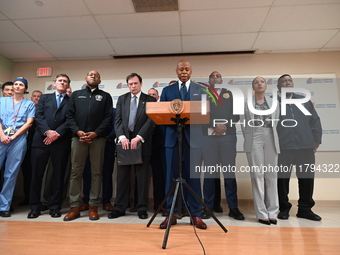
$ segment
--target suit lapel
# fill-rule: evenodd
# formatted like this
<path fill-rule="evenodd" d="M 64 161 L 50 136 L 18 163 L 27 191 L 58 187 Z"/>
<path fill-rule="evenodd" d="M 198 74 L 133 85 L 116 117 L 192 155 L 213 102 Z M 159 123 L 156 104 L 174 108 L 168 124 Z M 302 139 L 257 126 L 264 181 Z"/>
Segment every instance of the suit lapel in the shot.
<path fill-rule="evenodd" d="M 128 110 L 124 111 L 126 115 L 126 119 L 129 120 L 130 111 L 131 99 L 131 93 L 127 93 L 125 97 L 125 100 L 124 105 L 125 109 L 126 109 Z"/>
<path fill-rule="evenodd" d="M 175 84 L 169 86 L 175 86 L 170 88 L 172 88 L 172 94 L 174 95 L 170 96 L 175 99 L 180 99 L 180 95 L 179 84 L 177 81 Z"/>
<path fill-rule="evenodd" d="M 145 107 L 146 95 L 143 93 L 141 93 L 138 105 L 136 116 L 135 125 L 138 122 L 139 118 L 141 115 Z"/>

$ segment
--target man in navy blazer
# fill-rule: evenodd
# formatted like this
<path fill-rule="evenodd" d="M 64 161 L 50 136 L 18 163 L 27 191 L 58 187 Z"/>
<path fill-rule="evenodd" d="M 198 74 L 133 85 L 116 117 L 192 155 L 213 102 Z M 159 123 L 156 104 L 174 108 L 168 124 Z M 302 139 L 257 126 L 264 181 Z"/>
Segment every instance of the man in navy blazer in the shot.
<path fill-rule="evenodd" d="M 155 126 L 154 122 L 146 115 L 146 102 L 155 102 L 156 99 L 148 95 L 141 92 L 142 82 L 142 77 L 135 73 L 131 73 L 126 79 L 130 92 L 127 93 L 119 97 L 116 108 L 115 127 L 116 135 L 124 150 L 135 149 L 138 143 L 142 142 L 142 164 L 133 164 L 137 181 L 138 198 L 136 207 L 138 212 L 138 217 L 141 219 L 147 219 L 148 197 L 148 177 L 152 143 L 151 139 L 153 130 Z M 129 200 L 129 196 L 131 165 L 118 165 L 117 170 L 117 192 L 113 210 L 108 216 L 109 219 L 117 218 L 125 215 L 125 211 L 128 206 Z M 135 112 L 135 114 L 130 113 Z"/>
<path fill-rule="evenodd" d="M 56 87 L 56 92 L 51 94 L 46 94 L 42 95 L 37 106 L 35 115 L 36 129 L 32 143 L 32 179 L 30 191 L 30 211 L 27 218 L 37 218 L 41 213 L 41 193 L 42 181 L 49 156 L 51 160 L 53 168 L 52 183 L 52 193 L 49 202 L 50 215 L 55 218 L 62 216 L 60 211 L 62 203 L 63 183 L 67 162 L 70 154 L 71 136 L 71 131 L 66 124 L 66 115 L 68 102 L 69 98 L 66 93 L 66 89 L 70 86 L 70 78 L 65 74 L 58 74 L 53 82 Z"/>
<path fill-rule="evenodd" d="M 202 197 L 199 175 L 194 176 L 195 174 L 193 169 L 197 166 L 201 166 L 202 154 L 201 150 L 202 144 L 202 131 L 200 125 L 185 125 L 183 131 L 183 139 L 182 176 L 194 191 L 198 197 Z M 191 64 L 186 60 L 180 60 L 177 65 L 176 72 L 179 80 L 171 86 L 168 86 L 163 89 L 161 97 L 161 101 L 171 101 L 175 99 L 180 99 L 183 101 L 199 101 L 203 92 L 198 84 L 194 83 L 190 79 L 192 72 Z M 166 175 L 165 179 L 166 183 L 166 193 L 170 190 L 173 180 L 178 177 L 178 135 L 176 125 L 166 126 L 165 137 L 166 165 Z M 198 201 L 188 192 L 185 196 L 185 202 L 189 203 L 193 221 L 197 228 L 206 229 L 207 225 L 201 220 L 201 211 L 202 207 Z M 166 229 L 170 219 L 167 217 L 160 225 L 160 229 Z M 167 202 L 167 209 L 170 210 L 173 197 L 171 196 Z M 176 216 L 171 219 L 171 224 L 175 225 L 177 222 Z"/>

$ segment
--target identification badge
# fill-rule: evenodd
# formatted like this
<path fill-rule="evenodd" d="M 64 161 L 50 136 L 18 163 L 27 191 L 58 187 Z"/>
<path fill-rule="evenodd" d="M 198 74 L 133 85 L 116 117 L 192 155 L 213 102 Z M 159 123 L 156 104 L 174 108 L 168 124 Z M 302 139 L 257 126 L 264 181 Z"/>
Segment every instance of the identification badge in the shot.
<path fill-rule="evenodd" d="M 16 127 L 14 126 L 13 126 L 9 128 L 9 135 L 14 135 Z"/>

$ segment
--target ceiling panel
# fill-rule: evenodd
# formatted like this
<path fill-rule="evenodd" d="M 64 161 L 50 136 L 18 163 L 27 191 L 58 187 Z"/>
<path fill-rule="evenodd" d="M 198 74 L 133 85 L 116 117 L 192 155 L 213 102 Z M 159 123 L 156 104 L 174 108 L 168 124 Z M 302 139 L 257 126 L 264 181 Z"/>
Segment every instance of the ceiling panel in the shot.
<path fill-rule="evenodd" d="M 43 17 L 53 17 L 64 16 L 85 15 L 90 13 L 85 5 L 82 0 L 43 0 L 37 1 L 29 0 L 1 0 L 0 7 L 0 11 L 4 13 L 8 17 L 12 19 L 38 18 Z M 35 2 L 39 2 L 43 4 L 42 6 L 38 6 Z"/>
<path fill-rule="evenodd" d="M 25 43 L 0 43 L 0 50 L 4 56 L 11 59 L 12 58 L 21 58 L 21 59 L 25 58 L 38 59 L 50 58 L 54 56 L 52 56 L 36 42 L 29 42 Z"/>
<path fill-rule="evenodd" d="M 213 35 L 187 36 L 183 36 L 183 52 L 201 52 L 224 51 L 242 51 L 251 50 L 257 35 L 257 33 L 247 33 L 245 34 L 235 34 Z"/>
<path fill-rule="evenodd" d="M 102 57 L 106 56 L 107 57 L 114 54 L 114 52 L 109 42 L 105 39 L 97 39 L 95 40 L 62 41 L 48 42 L 42 42 L 41 45 L 49 52 L 55 57 L 59 58 L 62 57 L 69 57 L 67 58 L 76 57 L 74 58 L 81 57 L 96 57 L 94 56 Z"/>
<path fill-rule="evenodd" d="M 75 39 L 73 40 L 85 39 L 102 38 L 106 38 L 92 16 L 78 16 L 76 17 L 52 18 L 33 19 L 25 20 L 16 20 L 14 21 L 20 28 L 31 36 L 34 40 L 39 41 L 64 40 L 68 40 Z"/>
<path fill-rule="evenodd" d="M 330 39 L 330 41 L 323 47 L 330 48 L 336 48 L 340 47 L 340 32 L 338 32 L 334 37 Z"/>
<path fill-rule="evenodd" d="M 254 1 L 244 0 L 216 0 L 212 1 L 202 0 L 194 0 L 196 1 L 188 0 L 179 0 L 179 4 L 180 10 L 199 10 L 220 9 L 225 9 L 245 7 L 247 8 L 249 7 L 270 6 L 272 5 L 273 1 L 274 0 L 258 0 Z"/>
<path fill-rule="evenodd" d="M 0 36 L 0 42 L 15 42 L 32 41 L 32 39 L 15 25 L 11 21 L 7 20 L 2 20 L 4 21 L 0 21 Z"/>
<path fill-rule="evenodd" d="M 269 9 L 270 8 L 264 7 L 259 8 L 234 9 L 230 10 L 218 10 L 196 11 L 185 11 L 181 12 L 182 31 L 183 35 L 193 35 L 212 34 L 233 33 L 254 32 L 259 31 L 263 23 Z"/>
<path fill-rule="evenodd" d="M 103 30 L 107 37 L 135 37 L 139 36 L 143 37 L 148 36 L 161 36 L 180 35 L 180 28 L 178 12 L 159 12 L 157 13 L 139 13 L 135 14 L 113 15 L 104 15 L 96 17 L 97 20 L 100 26 Z"/>
<path fill-rule="evenodd" d="M 4 14 L 0 12 L 0 20 L 4 20 L 8 19 Z"/>
<path fill-rule="evenodd" d="M 273 0 L 273 5 L 300 5 L 305 4 L 303 5 L 314 4 L 324 4 L 335 3 L 339 3 L 340 1 L 340 0 L 275 0 L 274 2 Z"/>
<path fill-rule="evenodd" d="M 331 38 L 337 33 L 337 30 L 323 30 L 319 31 L 306 31 L 302 32 L 298 31 L 286 32 L 261 32 L 258 37 L 254 45 L 254 49 L 265 50 L 273 50 L 304 49 L 308 49 L 319 48 L 323 46 Z"/>
<path fill-rule="evenodd" d="M 133 5 L 131 1 L 121 0 L 103 0 L 97 1 L 99 0 L 84 0 L 84 1 L 93 14 L 114 14 L 131 13 L 135 13 Z"/>
<path fill-rule="evenodd" d="M 124 38 L 110 39 L 110 43 L 112 44 L 115 51 L 118 55 L 125 55 L 148 54 L 160 54 L 175 53 L 182 52 L 181 45 L 180 36 L 172 36 L 170 37 L 160 37 L 138 38 Z"/>
<path fill-rule="evenodd" d="M 285 6 L 273 7 L 268 15 L 265 23 L 263 26 L 262 31 L 277 31 L 300 30 L 312 30 L 321 29 L 340 28 L 340 17 L 339 13 L 340 9 L 340 4 L 332 4 L 330 5 L 315 5 L 293 6 Z"/>

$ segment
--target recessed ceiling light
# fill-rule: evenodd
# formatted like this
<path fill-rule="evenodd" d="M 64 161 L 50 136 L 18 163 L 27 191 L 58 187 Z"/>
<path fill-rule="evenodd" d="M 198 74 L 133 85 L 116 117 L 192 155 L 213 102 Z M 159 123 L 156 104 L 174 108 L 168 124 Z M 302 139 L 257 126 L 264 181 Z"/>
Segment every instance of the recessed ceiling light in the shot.
<path fill-rule="evenodd" d="M 43 2 L 39 1 L 35 1 L 34 3 L 38 6 L 43 6 Z"/>

